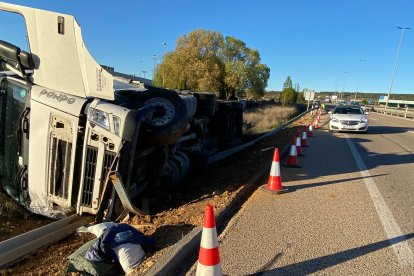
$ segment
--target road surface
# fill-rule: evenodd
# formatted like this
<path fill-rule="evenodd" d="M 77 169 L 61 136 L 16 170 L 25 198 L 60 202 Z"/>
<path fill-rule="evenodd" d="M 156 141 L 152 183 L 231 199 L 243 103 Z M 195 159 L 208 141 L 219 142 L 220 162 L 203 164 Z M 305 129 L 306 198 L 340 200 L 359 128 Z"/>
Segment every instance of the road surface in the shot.
<path fill-rule="evenodd" d="M 233 275 L 414 275 L 414 130 L 414 121 L 372 113 L 370 117 L 370 128 L 368 134 L 336 133 L 331 134 L 327 130 L 328 115 L 324 115 L 321 123 L 322 129 L 315 131 L 316 137 L 308 140 L 311 147 L 303 149 L 305 156 L 299 158 L 301 169 L 281 168 L 281 172 L 283 185 L 290 188 L 293 192 L 277 196 L 257 190 L 219 237 L 221 262 L 224 274 Z"/>

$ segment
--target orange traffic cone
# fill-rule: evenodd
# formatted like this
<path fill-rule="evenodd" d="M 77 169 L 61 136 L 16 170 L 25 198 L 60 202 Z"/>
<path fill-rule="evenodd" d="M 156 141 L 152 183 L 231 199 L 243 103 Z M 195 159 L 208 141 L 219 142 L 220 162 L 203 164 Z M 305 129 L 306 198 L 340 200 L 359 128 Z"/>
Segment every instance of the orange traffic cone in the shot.
<path fill-rule="evenodd" d="M 280 172 L 280 161 L 279 150 L 280 149 L 276 148 L 275 149 L 273 157 L 271 169 L 267 185 L 263 185 L 261 188 L 263 190 L 278 194 L 286 192 L 288 192 L 288 189 L 282 186 Z"/>
<path fill-rule="evenodd" d="M 296 141 L 296 137 L 292 137 L 292 141 L 287 162 L 285 165 L 287 167 L 296 168 L 300 168 L 298 161 L 297 154 Z"/>
<path fill-rule="evenodd" d="M 214 211 L 213 207 L 209 203 L 205 208 L 203 228 L 197 267 L 196 275 L 208 275 L 215 276 L 222 275 L 217 237 L 217 234 L 215 220 Z"/>
<path fill-rule="evenodd" d="M 314 128 L 317 129 L 319 128 L 319 121 L 317 117 L 314 123 Z"/>
<path fill-rule="evenodd" d="M 309 147 L 308 143 L 307 142 L 307 130 L 305 125 L 301 134 L 301 146 L 304 147 Z"/>
<path fill-rule="evenodd" d="M 297 155 L 299 156 L 303 156 L 302 148 L 301 143 L 300 130 L 297 130 L 296 136 L 295 139 L 295 143 L 297 150 Z"/>
<path fill-rule="evenodd" d="M 309 122 L 308 133 L 308 137 L 314 137 L 313 132 L 313 125 L 312 121 Z"/>

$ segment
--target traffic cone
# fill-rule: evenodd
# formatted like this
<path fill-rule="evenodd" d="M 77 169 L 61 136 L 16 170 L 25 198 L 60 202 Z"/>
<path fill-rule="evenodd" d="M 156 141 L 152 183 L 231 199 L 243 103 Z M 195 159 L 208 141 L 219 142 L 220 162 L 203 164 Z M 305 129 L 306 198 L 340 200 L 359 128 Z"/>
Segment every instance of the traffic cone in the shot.
<path fill-rule="evenodd" d="M 279 150 L 280 149 L 276 148 L 275 149 L 273 157 L 271 169 L 267 185 L 263 185 L 261 188 L 266 191 L 278 194 L 283 193 L 288 191 L 288 189 L 282 186 L 280 172 L 280 161 Z"/>
<path fill-rule="evenodd" d="M 296 141 L 295 139 L 295 143 L 297 150 L 297 155 L 299 156 L 303 156 L 302 148 L 301 143 L 300 130 L 298 130 L 297 133 L 296 138 L 295 136 Z"/>
<path fill-rule="evenodd" d="M 205 208 L 203 228 L 202 234 L 199 254 L 196 275 L 217 276 L 222 275 L 217 237 L 217 234 L 215 220 L 214 211 L 213 207 L 209 203 Z"/>
<path fill-rule="evenodd" d="M 317 117 L 314 123 L 314 128 L 317 129 L 319 128 L 319 121 Z"/>
<path fill-rule="evenodd" d="M 313 132 L 313 125 L 312 121 L 309 122 L 308 131 L 308 137 L 314 137 Z"/>
<path fill-rule="evenodd" d="M 296 137 L 292 137 L 292 141 L 287 162 L 285 165 L 287 167 L 296 168 L 300 168 L 298 161 L 297 154 L 296 141 Z"/>
<path fill-rule="evenodd" d="M 305 125 L 301 134 L 301 146 L 304 147 L 309 147 L 308 143 L 307 142 L 307 132 L 306 127 Z"/>

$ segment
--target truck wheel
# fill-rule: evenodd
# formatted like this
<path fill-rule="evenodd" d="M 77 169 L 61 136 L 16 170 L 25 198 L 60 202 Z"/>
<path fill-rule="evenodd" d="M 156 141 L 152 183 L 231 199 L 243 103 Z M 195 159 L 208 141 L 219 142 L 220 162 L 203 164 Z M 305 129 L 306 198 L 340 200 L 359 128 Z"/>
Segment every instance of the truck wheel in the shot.
<path fill-rule="evenodd" d="M 153 90 L 145 91 L 139 96 L 138 101 L 146 105 L 153 105 L 155 109 L 153 116 L 145 121 L 144 131 L 146 139 L 149 143 L 158 145 L 173 144 L 185 132 L 187 125 L 187 109 L 184 101 L 180 98 L 176 92 L 159 89 L 155 89 Z"/>

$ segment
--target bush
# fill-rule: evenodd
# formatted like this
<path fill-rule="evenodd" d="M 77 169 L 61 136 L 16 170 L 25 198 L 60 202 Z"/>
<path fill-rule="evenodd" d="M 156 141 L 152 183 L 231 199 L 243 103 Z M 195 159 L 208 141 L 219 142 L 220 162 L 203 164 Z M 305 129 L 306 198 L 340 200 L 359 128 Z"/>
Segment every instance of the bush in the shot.
<path fill-rule="evenodd" d="M 287 87 L 289 88 L 284 88 L 282 92 L 281 97 L 280 99 L 283 106 L 293 106 L 296 102 L 297 100 L 298 94 L 293 88 Z"/>

